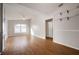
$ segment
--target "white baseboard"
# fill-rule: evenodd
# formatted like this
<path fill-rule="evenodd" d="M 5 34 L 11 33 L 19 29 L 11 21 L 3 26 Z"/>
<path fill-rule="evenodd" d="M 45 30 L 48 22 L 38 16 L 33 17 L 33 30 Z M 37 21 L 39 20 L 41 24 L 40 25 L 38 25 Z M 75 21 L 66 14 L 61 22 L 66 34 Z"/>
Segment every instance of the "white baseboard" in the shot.
<path fill-rule="evenodd" d="M 65 44 L 61 42 L 55 41 L 56 40 L 52 41 L 55 42 L 55 43 L 63 45 L 74 49 L 79 50 L 79 48 L 71 46 L 72 45 Z"/>

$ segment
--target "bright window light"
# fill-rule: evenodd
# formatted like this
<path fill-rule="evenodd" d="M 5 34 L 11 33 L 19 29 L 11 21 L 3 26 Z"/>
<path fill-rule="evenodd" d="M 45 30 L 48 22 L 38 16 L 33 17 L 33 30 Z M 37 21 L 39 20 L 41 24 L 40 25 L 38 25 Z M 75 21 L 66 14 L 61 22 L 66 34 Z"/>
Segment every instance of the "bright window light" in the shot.
<path fill-rule="evenodd" d="M 16 24 L 14 27 L 15 33 L 25 33 L 26 31 L 26 24 Z"/>

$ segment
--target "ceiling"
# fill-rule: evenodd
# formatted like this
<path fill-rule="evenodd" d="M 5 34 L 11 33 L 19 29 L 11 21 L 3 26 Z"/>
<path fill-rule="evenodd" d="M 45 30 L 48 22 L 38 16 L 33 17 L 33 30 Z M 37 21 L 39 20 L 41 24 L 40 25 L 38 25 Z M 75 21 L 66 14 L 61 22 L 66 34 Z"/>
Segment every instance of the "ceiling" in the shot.
<path fill-rule="evenodd" d="M 49 14 L 52 12 L 56 11 L 59 7 L 57 6 L 61 3 L 22 3 L 19 5 L 23 5 L 23 6 L 31 8 L 38 11 L 42 13 Z"/>
<path fill-rule="evenodd" d="M 20 3 L 22 4 L 18 4 L 32 9 L 33 9 L 45 14 L 50 14 L 58 10 L 59 10 L 63 9 L 62 10 L 66 9 L 70 9 L 71 8 L 72 9 L 78 5 L 79 7 L 79 3 L 62 3 L 63 5 L 60 7 L 58 7 L 61 3 Z"/>
<path fill-rule="evenodd" d="M 5 10 L 4 15 L 5 13 L 5 18 L 10 19 L 10 20 L 13 19 L 13 20 L 20 19 L 29 19 L 33 16 L 34 17 L 35 16 L 36 18 L 37 14 L 43 14 L 48 16 L 52 14 L 57 11 L 60 11 L 58 12 L 65 10 L 63 9 L 68 9 L 76 7 L 78 5 L 79 5 L 78 3 L 64 3 L 61 7 L 57 7 L 61 4 L 59 3 L 4 3 L 4 8 Z"/>
<path fill-rule="evenodd" d="M 42 14 L 46 15 L 51 13 L 57 10 L 58 8 L 59 3 L 4 3 L 4 7 L 5 11 L 4 9 L 5 13 L 4 11 L 5 15 L 5 18 L 8 19 L 12 20 L 13 18 L 13 20 L 16 19 L 14 20 L 19 19 L 25 19 L 23 18 L 29 19 L 33 16 L 34 17 L 35 16 L 36 18 L 37 14 Z"/>

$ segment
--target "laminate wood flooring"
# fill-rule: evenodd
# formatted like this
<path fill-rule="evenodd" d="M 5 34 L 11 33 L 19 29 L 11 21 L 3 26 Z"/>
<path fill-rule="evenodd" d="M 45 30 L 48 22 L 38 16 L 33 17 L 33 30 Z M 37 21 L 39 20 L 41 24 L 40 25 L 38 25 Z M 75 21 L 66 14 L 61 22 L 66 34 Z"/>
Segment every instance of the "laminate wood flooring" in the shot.
<path fill-rule="evenodd" d="M 53 40 L 47 39 L 43 39 L 32 36 L 27 35 L 25 36 L 21 36 L 9 37 L 6 42 L 6 47 L 4 51 L 3 50 L 2 55 L 79 55 L 79 50 L 77 50 L 64 46 L 53 42 Z"/>

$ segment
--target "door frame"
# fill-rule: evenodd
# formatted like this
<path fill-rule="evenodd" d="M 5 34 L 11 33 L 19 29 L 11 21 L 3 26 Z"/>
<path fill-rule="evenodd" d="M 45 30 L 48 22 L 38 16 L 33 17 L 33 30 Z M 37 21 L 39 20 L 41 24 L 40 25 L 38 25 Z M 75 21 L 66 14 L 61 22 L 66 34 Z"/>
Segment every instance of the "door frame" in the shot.
<path fill-rule="evenodd" d="M 45 38 L 47 39 L 48 38 L 52 39 L 53 41 L 53 37 L 51 38 L 52 37 L 47 37 L 47 22 L 52 22 L 52 30 L 53 28 L 53 18 L 52 18 L 45 20 Z M 53 32 L 53 30 L 51 31 Z M 52 33 L 52 34 L 53 34 L 54 33 Z"/>

